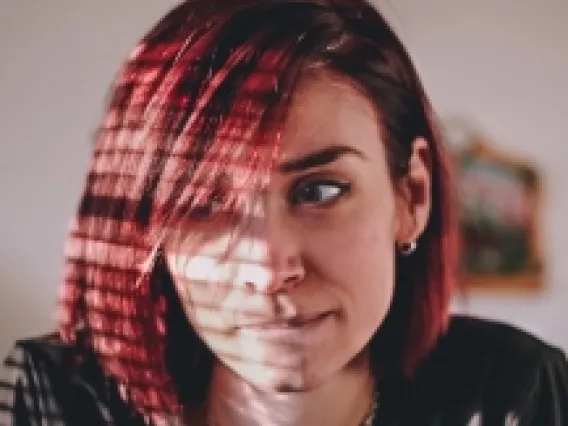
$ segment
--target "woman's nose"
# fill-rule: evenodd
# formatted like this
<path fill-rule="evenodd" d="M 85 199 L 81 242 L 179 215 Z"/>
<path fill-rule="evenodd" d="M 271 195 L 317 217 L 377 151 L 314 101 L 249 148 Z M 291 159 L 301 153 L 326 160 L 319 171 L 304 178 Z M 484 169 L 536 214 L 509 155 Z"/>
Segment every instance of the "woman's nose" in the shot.
<path fill-rule="evenodd" d="M 305 278 L 305 272 L 302 260 L 302 237 L 295 226 L 293 218 L 287 217 L 285 212 L 265 208 L 253 217 L 247 231 L 248 253 L 254 254 L 254 259 L 241 265 L 238 281 L 242 283 L 247 287 L 256 291 L 270 293 L 281 292 L 300 283 Z"/>

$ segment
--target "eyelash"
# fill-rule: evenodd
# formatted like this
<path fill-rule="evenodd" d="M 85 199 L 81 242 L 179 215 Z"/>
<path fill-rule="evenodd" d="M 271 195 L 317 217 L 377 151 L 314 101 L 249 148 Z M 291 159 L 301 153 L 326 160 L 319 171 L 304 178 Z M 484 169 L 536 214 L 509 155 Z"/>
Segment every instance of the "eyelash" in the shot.
<path fill-rule="evenodd" d="M 294 186 L 290 192 L 289 200 L 293 207 L 297 207 L 302 204 L 306 204 L 310 206 L 321 207 L 326 207 L 336 203 L 341 198 L 350 192 L 351 188 L 351 184 L 330 179 L 319 179 L 315 180 L 303 181 Z M 313 193 L 309 195 L 305 192 L 316 189 L 320 191 L 317 195 L 322 195 L 321 188 L 331 188 L 337 191 L 333 194 L 329 200 L 320 202 L 306 201 L 301 199 L 302 196 L 313 196 Z"/>

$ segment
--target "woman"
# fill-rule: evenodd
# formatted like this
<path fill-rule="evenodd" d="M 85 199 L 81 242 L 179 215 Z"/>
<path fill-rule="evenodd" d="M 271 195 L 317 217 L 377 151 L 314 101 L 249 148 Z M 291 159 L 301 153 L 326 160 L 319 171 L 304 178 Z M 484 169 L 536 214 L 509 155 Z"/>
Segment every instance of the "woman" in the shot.
<path fill-rule="evenodd" d="M 69 236 L 62 289 L 60 333 L 52 337 L 18 342 L 8 359 L 2 401 L 4 421 L 9 424 L 224 425 L 316 425 L 339 426 L 378 425 L 568 425 L 568 372 L 564 354 L 523 332 L 501 324 L 448 316 L 448 308 L 456 265 L 456 228 L 447 161 L 431 108 L 408 55 L 381 15 L 363 0 L 188 0 L 174 9 L 141 41 L 119 74 L 97 140 L 83 198 Z"/>

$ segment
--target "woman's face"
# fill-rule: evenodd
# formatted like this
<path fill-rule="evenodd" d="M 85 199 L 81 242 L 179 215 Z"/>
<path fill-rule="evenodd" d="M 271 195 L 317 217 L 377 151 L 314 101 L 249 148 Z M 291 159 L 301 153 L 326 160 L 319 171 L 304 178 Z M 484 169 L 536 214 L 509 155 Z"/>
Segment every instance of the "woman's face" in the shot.
<path fill-rule="evenodd" d="M 365 347 L 386 316 L 393 297 L 395 245 L 411 232 L 405 224 L 408 210 L 391 183 L 376 113 L 371 103 L 343 79 L 326 74 L 304 80 L 296 92 L 283 133 L 282 156 L 262 197 L 255 217 L 240 236 L 235 247 L 225 255 L 232 229 L 200 229 L 206 239 L 191 253 L 176 245 L 166 249 L 168 264 L 190 323 L 219 360 L 248 382 L 262 389 L 285 390 L 311 389 L 342 369 Z"/>

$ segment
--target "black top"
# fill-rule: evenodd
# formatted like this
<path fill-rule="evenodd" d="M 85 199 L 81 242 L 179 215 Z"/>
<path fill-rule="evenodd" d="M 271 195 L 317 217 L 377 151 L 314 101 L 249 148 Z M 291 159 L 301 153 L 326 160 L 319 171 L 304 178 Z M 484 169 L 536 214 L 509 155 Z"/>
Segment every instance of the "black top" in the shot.
<path fill-rule="evenodd" d="M 424 361 L 411 381 L 393 377 L 381 381 L 378 411 L 375 420 L 374 426 L 568 426 L 568 365 L 564 354 L 531 335 L 508 325 L 466 317 L 453 317 L 448 332 Z M 120 397 L 114 384 L 104 373 L 94 357 L 84 357 L 77 363 L 78 349 L 63 344 L 53 337 L 18 341 L 5 362 L 5 368 L 0 379 L 0 425 L 141 425 L 145 424 Z"/>

